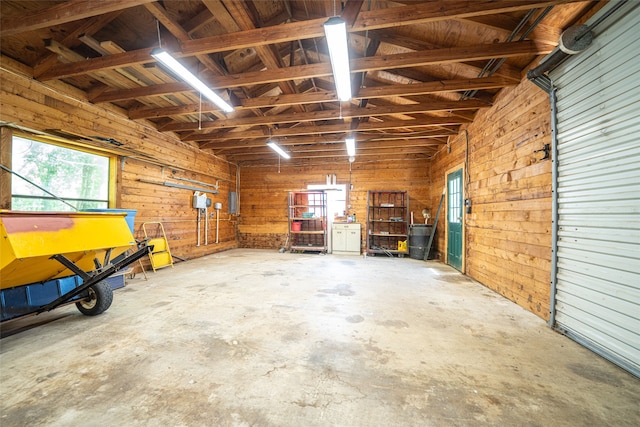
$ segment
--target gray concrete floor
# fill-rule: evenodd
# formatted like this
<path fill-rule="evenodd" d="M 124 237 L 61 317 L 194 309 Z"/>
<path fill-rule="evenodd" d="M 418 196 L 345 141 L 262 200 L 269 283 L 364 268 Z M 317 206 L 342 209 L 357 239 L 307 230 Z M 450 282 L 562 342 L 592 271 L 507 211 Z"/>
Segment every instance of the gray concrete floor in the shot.
<path fill-rule="evenodd" d="M 6 337 L 0 341 L 0 426 L 453 426 L 640 426 L 640 381 L 584 348 L 549 329 L 542 320 L 445 265 L 432 261 L 379 257 L 369 258 L 238 249 L 183 263 L 129 281 L 126 287 L 116 291 L 113 306 L 100 317 L 84 317 L 72 306 L 1 326 Z"/>

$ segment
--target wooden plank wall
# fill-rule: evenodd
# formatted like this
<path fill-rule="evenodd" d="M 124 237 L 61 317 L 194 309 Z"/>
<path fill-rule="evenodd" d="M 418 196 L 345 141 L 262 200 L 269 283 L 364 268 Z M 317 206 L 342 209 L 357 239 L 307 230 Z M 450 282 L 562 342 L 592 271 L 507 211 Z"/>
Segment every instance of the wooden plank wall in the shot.
<path fill-rule="evenodd" d="M 551 160 L 541 160 L 543 153 L 533 153 L 551 141 L 550 118 L 550 106 L 547 94 L 526 80 L 515 87 L 503 90 L 490 109 L 481 110 L 473 124 L 468 127 L 468 144 L 465 131 L 450 143 L 450 154 L 445 147 L 435 157 L 431 166 L 431 177 L 434 189 L 441 189 L 431 195 L 434 204 L 439 197 L 448 171 L 461 165 L 467 169 L 468 179 L 465 197 L 472 199 L 472 214 L 465 215 L 465 273 L 544 319 L 549 317 L 551 240 Z M 438 227 L 437 248 L 440 260 L 446 259 L 445 220 L 446 215 L 442 215 Z M 468 145 L 468 160 L 464 159 Z"/>
<path fill-rule="evenodd" d="M 221 202 L 223 207 L 219 212 L 218 242 L 216 245 L 216 212 L 212 207 L 207 210 L 208 218 L 201 214 L 200 229 L 200 246 L 197 246 L 198 215 L 197 210 L 192 207 L 192 199 L 194 191 L 141 182 L 140 179 L 157 182 L 164 182 L 201 188 L 211 188 L 202 185 L 174 179 L 172 177 L 189 179 L 215 185 L 216 180 L 212 175 L 193 172 L 176 171 L 168 168 L 127 158 L 121 165 L 122 186 L 120 186 L 121 206 L 137 209 L 136 224 L 136 236 L 141 239 L 144 235 L 142 226 L 143 222 L 161 222 L 167 235 L 172 254 L 187 259 L 195 258 L 208 254 L 237 247 L 236 236 L 236 217 L 227 213 L 228 191 L 235 191 L 235 182 L 217 180 L 219 194 L 206 194 L 214 202 Z M 150 236 L 159 232 L 158 226 L 148 225 L 146 229 Z M 208 239 L 205 247 L 205 223 L 208 219 Z M 203 164 L 197 169 L 201 170 L 207 166 Z"/>
<path fill-rule="evenodd" d="M 326 174 L 336 174 L 338 184 L 349 184 L 349 164 L 346 159 L 330 163 L 301 166 L 290 165 L 283 161 L 279 172 L 275 158 L 273 166 L 240 167 L 240 202 L 239 243 L 241 247 L 278 249 L 285 246 L 288 227 L 288 192 L 303 189 L 310 184 L 326 184 Z M 429 201 L 429 184 L 428 163 L 427 159 L 399 160 L 392 160 L 381 162 L 369 162 L 363 155 L 353 163 L 351 169 L 351 182 L 353 186 L 348 203 L 352 206 L 349 213 L 356 213 L 357 222 L 362 223 L 362 236 L 364 240 L 366 216 L 367 190 L 405 190 L 409 192 L 411 210 L 420 217 L 418 222 L 422 222 L 421 211 Z"/>
<path fill-rule="evenodd" d="M 15 69 L 10 68 L 11 60 L 3 58 L 0 74 L 0 120 L 34 130 L 60 129 L 87 136 L 98 135 L 112 138 L 123 143 L 125 148 L 143 151 L 163 166 L 130 157 L 120 157 L 117 163 L 117 208 L 136 209 L 135 238 L 143 238 L 142 222 L 159 221 L 164 224 L 172 253 L 184 259 L 194 258 L 232 248 L 237 247 L 236 229 L 237 219 L 227 213 L 228 191 L 236 191 L 236 167 L 222 159 L 206 153 L 175 138 L 156 132 L 154 128 L 143 123 L 128 120 L 125 113 L 116 109 L 92 104 L 84 100 L 84 94 L 68 86 L 59 84 L 49 86 L 34 80 L 16 65 Z M 193 191 L 140 182 L 139 178 L 160 182 L 169 181 L 178 184 L 204 188 L 209 187 L 173 179 L 177 177 L 194 180 L 214 185 L 218 182 L 219 194 L 209 196 L 213 202 L 221 202 L 219 243 L 215 244 L 215 218 L 210 218 L 209 244 L 204 246 L 204 227 L 202 223 L 202 244 L 197 248 L 197 210 L 191 207 Z"/>

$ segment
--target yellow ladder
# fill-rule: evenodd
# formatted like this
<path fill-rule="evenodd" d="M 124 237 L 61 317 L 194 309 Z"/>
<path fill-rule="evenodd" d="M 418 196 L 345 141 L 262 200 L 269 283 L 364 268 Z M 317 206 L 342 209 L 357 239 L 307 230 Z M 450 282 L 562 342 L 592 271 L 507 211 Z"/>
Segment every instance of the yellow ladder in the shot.
<path fill-rule="evenodd" d="M 154 273 L 157 269 L 169 266 L 173 267 L 173 261 L 163 225 L 161 222 L 146 222 L 142 224 L 145 237 L 148 241 L 148 246 L 153 246 L 153 250 L 149 253 L 149 257 Z M 147 226 L 156 224 L 156 235 L 157 237 L 150 238 L 147 231 Z"/>

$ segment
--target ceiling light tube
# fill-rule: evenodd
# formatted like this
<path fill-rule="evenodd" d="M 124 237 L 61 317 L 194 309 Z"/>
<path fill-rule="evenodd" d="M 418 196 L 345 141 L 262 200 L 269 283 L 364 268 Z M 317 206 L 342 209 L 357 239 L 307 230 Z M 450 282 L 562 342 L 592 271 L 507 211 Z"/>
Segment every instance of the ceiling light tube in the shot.
<path fill-rule="evenodd" d="M 215 93 L 199 79 L 168 53 L 164 49 L 156 48 L 151 52 L 151 56 L 158 60 L 167 67 L 174 73 L 181 78 L 224 111 L 228 113 L 234 111 L 233 107 Z"/>
<path fill-rule="evenodd" d="M 270 148 L 277 152 L 280 156 L 286 159 L 290 159 L 290 155 L 274 142 L 268 140 L 267 144 Z"/>
<path fill-rule="evenodd" d="M 345 139 L 346 147 L 348 156 L 351 157 L 355 156 L 356 151 L 355 146 L 355 138 L 353 137 L 349 137 Z"/>
<path fill-rule="evenodd" d="M 324 25 L 324 29 L 328 46 L 336 90 L 339 101 L 347 101 L 351 99 L 351 80 L 347 40 L 346 23 L 342 18 L 336 17 L 331 17 Z"/>

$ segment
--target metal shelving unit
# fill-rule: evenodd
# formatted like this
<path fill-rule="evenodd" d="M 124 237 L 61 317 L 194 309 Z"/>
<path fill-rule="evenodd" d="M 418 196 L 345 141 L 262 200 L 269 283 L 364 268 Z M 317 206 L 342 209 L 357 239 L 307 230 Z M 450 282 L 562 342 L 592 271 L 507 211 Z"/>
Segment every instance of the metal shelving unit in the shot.
<path fill-rule="evenodd" d="M 289 213 L 288 217 L 289 235 L 289 245 L 288 249 L 293 252 L 300 251 L 312 251 L 326 253 L 328 249 L 327 236 L 327 197 L 324 191 L 315 191 L 295 191 L 289 192 Z"/>
<path fill-rule="evenodd" d="M 369 190 L 367 204 L 367 254 L 373 255 L 378 254 L 383 254 L 402 257 L 408 253 L 408 232 L 409 198 L 406 191 L 379 191 Z"/>

